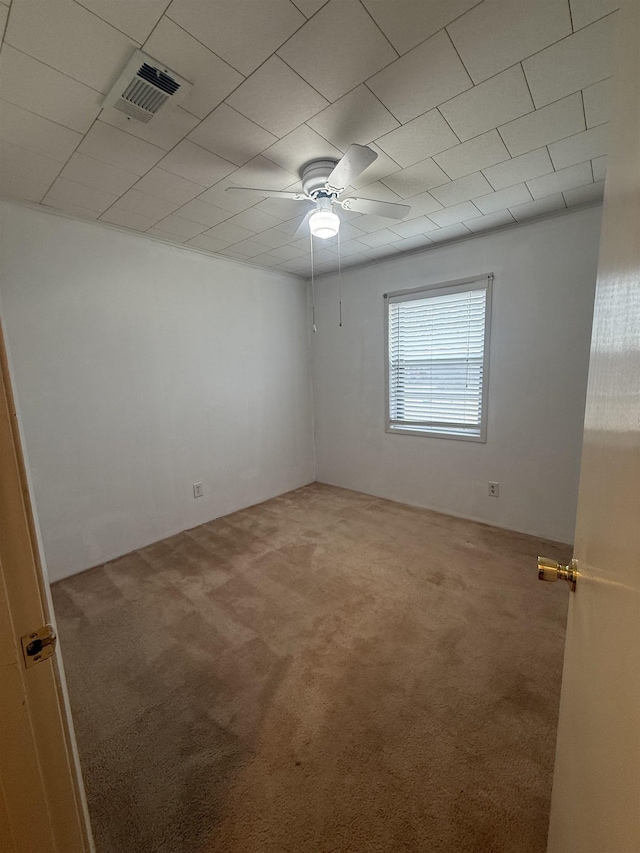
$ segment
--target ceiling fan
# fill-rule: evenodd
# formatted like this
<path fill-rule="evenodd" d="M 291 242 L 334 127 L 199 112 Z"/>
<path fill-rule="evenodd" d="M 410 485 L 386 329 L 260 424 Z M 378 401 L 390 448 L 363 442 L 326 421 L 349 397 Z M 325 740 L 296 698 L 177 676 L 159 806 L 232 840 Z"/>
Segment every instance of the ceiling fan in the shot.
<path fill-rule="evenodd" d="M 365 171 L 377 157 L 377 153 L 367 146 L 352 144 L 339 162 L 334 159 L 320 159 L 309 162 L 300 170 L 303 192 L 277 191 L 265 189 L 238 187 L 228 187 L 227 191 L 249 192 L 259 196 L 310 202 L 314 205 L 314 209 L 309 211 L 293 236 L 297 237 L 305 232 L 307 224 L 312 235 L 325 239 L 337 235 L 340 225 L 340 219 L 333 209 L 334 205 L 340 205 L 343 209 L 365 214 L 370 214 L 402 220 L 410 211 L 410 205 L 354 197 L 340 198 L 345 189 Z"/>

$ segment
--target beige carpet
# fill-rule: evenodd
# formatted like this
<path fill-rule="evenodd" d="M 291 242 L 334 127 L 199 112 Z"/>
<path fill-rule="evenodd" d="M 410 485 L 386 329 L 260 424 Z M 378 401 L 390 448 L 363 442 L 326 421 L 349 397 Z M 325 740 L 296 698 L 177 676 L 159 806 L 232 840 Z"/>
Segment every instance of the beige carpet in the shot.
<path fill-rule="evenodd" d="M 99 853 L 416 853 L 542 853 L 545 848 L 568 588 L 540 584 L 536 578 L 536 554 L 568 560 L 567 547 L 328 486 L 314 484 L 178 535 L 54 585 L 54 597 L 94 830 Z"/>

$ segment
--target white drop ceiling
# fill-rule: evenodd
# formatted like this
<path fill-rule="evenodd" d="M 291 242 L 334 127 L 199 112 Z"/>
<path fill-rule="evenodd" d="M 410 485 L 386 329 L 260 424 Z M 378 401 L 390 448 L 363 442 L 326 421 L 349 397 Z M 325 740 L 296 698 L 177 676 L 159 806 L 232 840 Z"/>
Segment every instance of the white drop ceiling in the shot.
<path fill-rule="evenodd" d="M 371 145 L 379 156 L 350 190 L 361 197 L 409 203 L 412 209 L 404 221 L 340 212 L 343 265 L 355 265 L 489 230 L 601 199 L 606 163 L 616 0 L 273 0 L 0 0 L 0 194 L 251 263 L 307 276 L 310 268 L 309 238 L 293 236 L 308 205 L 225 193 L 229 185 L 299 190 L 299 168 L 316 157 L 339 158 L 352 142 Z M 138 47 L 193 83 L 193 89 L 179 105 L 170 104 L 146 126 L 100 103 Z M 316 240 L 316 271 L 337 268 L 337 243 Z"/>

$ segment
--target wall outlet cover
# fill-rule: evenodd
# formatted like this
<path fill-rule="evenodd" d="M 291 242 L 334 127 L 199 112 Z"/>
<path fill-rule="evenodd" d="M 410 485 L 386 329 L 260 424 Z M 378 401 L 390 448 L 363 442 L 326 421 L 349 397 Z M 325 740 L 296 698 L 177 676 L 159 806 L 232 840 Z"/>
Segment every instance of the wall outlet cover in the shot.
<path fill-rule="evenodd" d="M 499 497 L 499 483 L 495 482 L 488 482 L 488 495 L 494 497 Z"/>
<path fill-rule="evenodd" d="M 193 486 L 193 492 L 194 498 L 198 498 L 203 496 L 203 486 L 202 482 L 198 482 L 200 483 L 194 483 Z"/>

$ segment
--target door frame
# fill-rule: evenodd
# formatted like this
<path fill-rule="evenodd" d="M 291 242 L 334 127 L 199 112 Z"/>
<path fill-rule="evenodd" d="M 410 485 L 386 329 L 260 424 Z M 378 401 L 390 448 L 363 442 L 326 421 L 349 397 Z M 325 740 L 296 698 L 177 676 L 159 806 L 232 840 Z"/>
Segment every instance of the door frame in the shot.
<path fill-rule="evenodd" d="M 93 853 L 94 849 L 60 652 L 26 669 L 23 657 L 21 637 L 52 621 L 53 611 L 36 519 L 33 512 L 18 420 L 10 380 L 9 361 L 0 324 L 0 685 L 0 847 L 10 853 Z"/>

